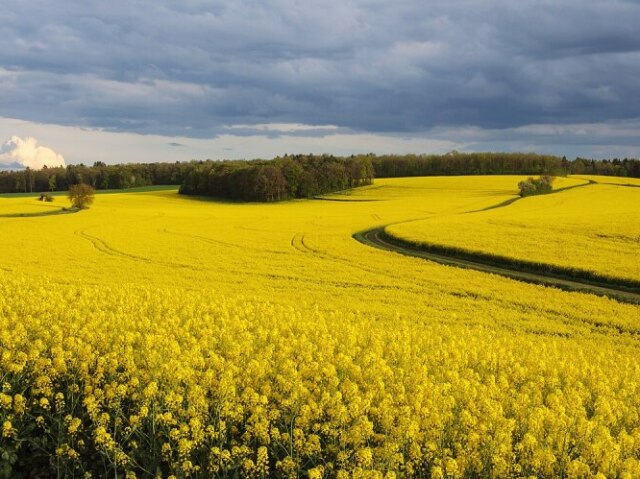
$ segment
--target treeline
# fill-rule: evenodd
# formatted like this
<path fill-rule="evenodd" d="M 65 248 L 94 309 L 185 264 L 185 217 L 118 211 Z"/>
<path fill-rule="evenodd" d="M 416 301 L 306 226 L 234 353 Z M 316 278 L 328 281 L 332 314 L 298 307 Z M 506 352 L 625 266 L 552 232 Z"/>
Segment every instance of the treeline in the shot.
<path fill-rule="evenodd" d="M 170 163 L 127 164 L 107 165 L 102 162 L 96 162 L 93 166 L 77 165 L 70 165 L 66 167 L 44 168 L 39 170 L 27 169 L 19 171 L 0 171 L 0 193 L 27 192 L 38 192 L 67 191 L 71 186 L 82 183 L 90 185 L 95 189 L 119 189 L 155 185 L 174 185 L 182 183 L 188 170 L 193 168 L 191 163 L 182 162 Z"/>
<path fill-rule="evenodd" d="M 66 191 L 75 184 L 85 183 L 98 190 L 127 188 L 154 185 L 182 185 L 181 193 L 217 196 L 223 198 L 254 201 L 274 201 L 291 198 L 308 197 L 370 183 L 373 177 L 480 175 L 512 174 L 517 175 L 543 175 L 590 174 L 640 178 L 640 159 L 627 159 L 597 160 L 578 158 L 572 161 L 557 156 L 528 153 L 460 153 L 456 151 L 442 155 L 362 155 L 346 157 L 336 157 L 329 155 L 287 155 L 270 160 L 202 161 L 108 165 L 97 161 L 93 166 L 75 165 L 37 170 L 0 171 L 0 193 Z"/>
<path fill-rule="evenodd" d="M 197 164 L 189 171 L 179 191 L 183 194 L 200 195 L 246 201 L 277 201 L 295 198 L 306 198 L 359 186 L 371 184 L 374 176 L 371 160 L 368 156 L 354 156 L 347 158 L 341 158 L 330 155 L 287 155 L 267 161 L 262 160 L 244 161 L 208 161 Z"/>
<path fill-rule="evenodd" d="M 516 175 L 527 174 L 556 174 L 562 170 L 562 159 L 556 156 L 527 153 L 462 153 L 454 151 L 443 155 L 387 155 L 377 156 L 372 159 L 376 177 L 439 176 L 472 175 L 487 175 L 510 174 Z"/>
<path fill-rule="evenodd" d="M 587 174 L 611 176 L 629 177 L 640 178 L 640 159 L 626 159 L 599 160 L 587 159 L 578 157 L 570 163 L 568 171 L 573 174 Z"/>
<path fill-rule="evenodd" d="M 376 177 L 439 176 L 470 175 L 499 175 L 503 174 L 524 175 L 550 175 L 583 174 L 635 177 L 640 177 L 640 159 L 588 160 L 581 157 L 571 161 L 563 157 L 530 153 L 510 153 L 488 152 L 464 153 L 454 151 L 443 155 L 389 155 L 371 156 Z"/>

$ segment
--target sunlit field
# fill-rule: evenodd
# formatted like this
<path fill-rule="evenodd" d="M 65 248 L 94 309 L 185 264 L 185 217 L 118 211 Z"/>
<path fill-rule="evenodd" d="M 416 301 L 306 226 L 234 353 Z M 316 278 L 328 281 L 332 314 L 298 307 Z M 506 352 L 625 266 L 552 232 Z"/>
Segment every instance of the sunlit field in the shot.
<path fill-rule="evenodd" d="M 38 201 L 39 194 L 32 194 L 29 196 L 13 198 L 9 195 L 4 195 L 0 196 L 0 217 L 5 216 L 12 216 L 24 214 L 29 215 L 48 213 L 57 210 L 61 210 L 61 208 L 70 206 L 64 198 L 60 197 L 56 198 L 51 202 Z"/>
<path fill-rule="evenodd" d="M 516 198 L 519 176 L 377 179 L 373 185 L 319 199 L 267 204 L 221 202 L 180 196 L 175 189 L 97 195 L 92 209 L 59 216 L 0 217 L 0 426 L 0 463 L 10 472 L 19 450 L 29 450 L 33 466 L 67 477 L 307 477 L 311 478 L 640 477 L 640 307 L 602 297 L 533 285 L 370 248 L 351 238 L 356 231 L 394 223 L 428 242 L 437 234 L 452 244 L 508 245 L 507 254 L 524 254 L 539 261 L 558 261 L 565 255 L 553 250 L 554 238 L 573 242 L 569 264 L 638 279 L 638 188 L 588 183 L 588 177 L 560 179 L 555 187 L 578 186 L 554 194 L 523 199 L 504 207 L 473 213 Z M 0 214 L 42 205 L 35 198 L 0 198 Z M 528 231 L 532 243 L 510 238 L 517 229 Z M 64 197 L 57 197 L 53 207 L 69 206 Z M 614 257 L 611 244 L 624 250 Z"/>
<path fill-rule="evenodd" d="M 603 177 L 583 177 L 599 183 L 551 195 L 524 198 L 507 207 L 472 213 L 428 218 L 424 220 L 406 222 L 390 226 L 386 229 L 391 235 L 416 243 L 425 243 L 457 248 L 468 251 L 486 253 L 501 257 L 509 257 L 524 261 L 561 266 L 570 269 L 590 271 L 604 277 L 640 280 L 640 188 L 627 186 L 632 185 L 633 179 L 616 178 L 600 184 Z"/>
<path fill-rule="evenodd" d="M 611 176 L 591 175 L 572 175 L 572 178 L 577 179 L 583 179 L 595 181 L 602 184 L 613 184 L 626 186 L 631 185 L 631 186 L 640 187 L 640 178 L 618 177 Z"/>

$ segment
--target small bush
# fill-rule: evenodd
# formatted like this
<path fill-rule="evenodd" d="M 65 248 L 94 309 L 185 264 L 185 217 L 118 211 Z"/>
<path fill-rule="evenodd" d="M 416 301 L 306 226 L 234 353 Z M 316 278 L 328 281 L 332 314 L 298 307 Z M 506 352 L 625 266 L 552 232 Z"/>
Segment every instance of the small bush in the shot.
<path fill-rule="evenodd" d="M 520 196 L 523 197 L 540 194 L 548 193 L 552 191 L 552 184 L 555 178 L 549 175 L 544 175 L 537 178 L 530 177 L 526 180 L 518 183 L 519 193 Z"/>

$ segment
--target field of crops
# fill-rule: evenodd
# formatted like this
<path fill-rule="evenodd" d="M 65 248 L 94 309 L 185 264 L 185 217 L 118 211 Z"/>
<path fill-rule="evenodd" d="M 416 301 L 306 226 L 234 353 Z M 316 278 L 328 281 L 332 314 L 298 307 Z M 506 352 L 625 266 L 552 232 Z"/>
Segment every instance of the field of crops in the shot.
<path fill-rule="evenodd" d="M 558 266 L 571 270 L 583 270 L 604 277 L 640 280 L 640 188 L 634 186 L 633 179 L 597 179 L 585 177 L 594 181 L 603 182 L 565 191 L 560 194 L 524 198 L 506 208 L 497 208 L 478 212 L 406 222 L 389 226 L 386 231 L 393 236 L 418 244 L 424 243 L 530 262 Z"/>
<path fill-rule="evenodd" d="M 555 212 L 581 201 L 585 208 L 572 207 L 577 234 L 598 233 L 604 245 L 625 226 L 602 212 L 606 204 L 630 213 L 636 188 L 592 185 L 519 201 L 505 207 L 470 214 L 515 198 L 519 176 L 388 179 L 346 194 L 274 204 L 226 203 L 178 196 L 175 189 L 98 196 L 91 209 L 73 214 L 24 218 L 0 217 L 0 477 L 27 470 L 67 477 L 307 477 L 311 478 L 640 477 L 640 307 L 600 297 L 522 283 L 484 273 L 445 266 L 368 247 L 353 240 L 352 233 L 374 226 L 419 219 L 439 225 L 469 217 L 471 228 L 479 228 L 472 217 L 516 210 L 531 216 L 532 236 L 544 227 L 535 222 L 543 209 L 555 215 L 544 241 L 562 233 L 569 216 Z M 613 258 L 604 246 L 580 258 L 586 264 L 599 255 L 634 277 L 625 255 Z M 16 212 L 33 198 L 0 198 L 0 211 Z M 557 186 L 583 185 L 586 180 L 569 178 Z M 56 207 L 66 206 L 62 197 L 54 201 Z M 466 226 L 454 232 L 464 238 Z"/>
<path fill-rule="evenodd" d="M 60 198 L 56 204 L 55 200 L 52 202 L 36 201 L 33 194 L 28 197 L 18 198 L 12 198 L 7 195 L 4 198 L 0 196 L 0 217 L 7 216 L 13 216 L 22 214 L 29 215 L 48 213 L 69 206 L 68 202 Z"/>

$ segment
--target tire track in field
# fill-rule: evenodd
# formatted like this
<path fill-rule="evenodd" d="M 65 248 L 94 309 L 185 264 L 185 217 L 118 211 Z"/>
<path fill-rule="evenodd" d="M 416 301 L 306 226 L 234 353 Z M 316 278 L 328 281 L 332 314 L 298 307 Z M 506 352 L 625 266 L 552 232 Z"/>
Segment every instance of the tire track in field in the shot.
<path fill-rule="evenodd" d="M 463 289 L 442 289 L 438 287 L 439 283 L 426 281 L 416 278 L 408 279 L 397 275 L 391 274 L 389 270 L 370 268 L 341 257 L 328 254 L 312 248 L 305 239 L 306 235 L 298 232 L 291 240 L 292 247 L 303 253 L 313 255 L 323 259 L 343 264 L 370 274 L 378 275 L 394 281 L 394 286 L 360 285 L 364 287 L 369 287 L 373 289 L 389 289 L 394 290 L 401 289 L 406 292 L 410 292 L 417 295 L 423 295 L 427 291 L 436 291 L 445 296 L 449 296 L 459 299 L 469 299 L 489 301 L 508 309 L 530 307 L 529 303 L 519 301 L 518 298 L 497 297 Z M 526 330 L 532 334 L 556 336 L 560 335 L 571 336 L 581 333 L 578 324 L 588 328 L 590 332 L 609 335 L 613 330 L 619 333 L 623 332 L 619 326 L 611 325 L 595 324 L 584 320 L 579 323 L 572 321 L 568 321 L 563 312 L 541 305 L 538 309 L 555 322 L 571 328 L 572 332 L 547 332 L 532 328 Z M 509 328 L 509 324 L 502 324 L 500 327 Z"/>
<path fill-rule="evenodd" d="M 348 266 L 363 270 L 368 273 L 377 274 L 384 274 L 380 271 L 377 271 L 373 269 L 367 269 L 347 260 L 321 252 L 310 247 L 305 240 L 306 233 L 296 233 L 291 240 L 291 246 L 298 251 L 308 256 L 314 256 L 322 260 L 328 260 L 333 262 L 346 264 Z M 370 284 L 349 282 L 329 281 L 323 280 L 323 284 L 333 284 L 339 286 L 350 285 L 352 286 L 373 289 L 397 289 L 397 285 L 392 286 L 376 284 Z"/>
<path fill-rule="evenodd" d="M 243 249 L 249 249 L 239 245 L 219 240 L 208 237 L 181 232 L 171 231 L 165 228 L 157 230 L 166 234 L 183 237 L 191 239 L 195 239 L 202 242 L 216 246 L 223 246 L 236 248 Z"/>
<path fill-rule="evenodd" d="M 297 233 L 292 238 L 291 243 L 292 247 L 303 254 L 313 256 L 325 261 L 329 261 L 362 271 L 366 273 L 384 277 L 386 279 L 392 279 L 395 283 L 392 285 L 357 283 L 360 287 L 375 289 L 398 289 L 398 282 L 404 283 L 402 287 L 403 291 L 410 291 L 416 294 L 420 294 L 424 292 L 424 288 L 428 289 L 432 289 L 438 284 L 419 281 L 415 279 L 409 280 L 400 276 L 390 274 L 388 270 L 374 268 L 365 266 L 360 263 L 335 255 L 315 249 L 309 245 L 305 233 Z M 458 297 L 463 296 L 463 294 L 457 292 L 449 291 L 445 293 Z"/>
<path fill-rule="evenodd" d="M 500 265 L 472 256 L 462 258 L 454 255 L 441 252 L 428 251 L 424 248 L 387 235 L 384 231 L 385 227 L 378 227 L 356 233 L 352 237 L 365 245 L 376 248 L 433 261 L 445 265 L 477 270 L 482 272 L 496 274 L 521 281 L 555 287 L 563 290 L 590 293 L 602 296 L 606 296 L 624 302 L 635 304 L 640 304 L 640 289 L 625 286 L 594 281 L 582 281 L 576 278 L 548 275 L 539 272 L 525 271 L 514 266 Z"/>
<path fill-rule="evenodd" d="M 166 234 L 184 237 L 197 240 L 205 243 L 217 246 L 223 246 L 235 248 L 245 251 L 249 250 L 261 253 L 278 254 L 280 255 L 287 254 L 285 251 L 281 251 L 264 249 L 243 245 L 227 242 L 204 236 L 196 235 L 189 233 L 171 231 L 165 228 L 157 230 Z"/>
<path fill-rule="evenodd" d="M 296 233 L 292 238 L 290 243 L 292 247 L 298 251 L 303 253 L 307 253 L 306 249 L 302 246 L 302 238 L 304 238 L 305 234 L 306 233 Z"/>
<path fill-rule="evenodd" d="M 366 245 L 411 256 L 427 259 L 441 264 L 492 273 L 526 282 L 559 288 L 568 291 L 575 291 L 610 297 L 620 301 L 635 304 L 640 304 L 640 288 L 635 284 L 618 284 L 606 278 L 582 278 L 572 276 L 561 271 L 554 271 L 546 274 L 534 265 L 523 264 L 522 266 L 499 263 L 499 258 L 494 260 L 463 251 L 457 252 L 450 252 L 438 249 L 436 245 L 417 245 L 392 236 L 386 233 L 386 228 L 390 226 L 424 220 L 430 218 L 417 218 L 410 220 L 404 220 L 354 233 L 353 238 Z M 587 182 L 560 188 L 540 196 L 554 195 L 569 190 L 601 184 L 590 178 Z M 506 207 L 523 198 L 519 196 L 479 210 L 471 210 L 459 214 L 475 213 L 493 209 Z M 558 201 L 564 201 L 563 195 L 558 195 Z"/>
<path fill-rule="evenodd" d="M 640 335 L 640 329 L 635 329 L 628 325 L 612 324 L 591 321 L 584 317 L 578 321 L 568 320 L 562 311 L 540 305 L 537 309 L 546 314 L 550 319 L 570 328 L 572 332 L 546 332 L 529 327 L 525 328 L 529 333 L 538 335 L 571 336 L 582 333 L 578 325 L 588 328 L 589 333 L 602 334 L 608 337 L 612 334 L 625 334 Z M 605 294 L 592 290 L 593 285 L 577 285 L 588 287 L 582 290 L 577 287 L 563 287 L 556 283 L 551 284 L 537 280 L 527 280 L 507 274 L 502 274 L 495 271 L 480 270 L 469 265 L 458 265 L 451 262 L 457 258 L 444 258 L 442 262 L 434 258 L 426 257 L 427 251 L 423 256 L 421 251 L 415 251 L 403 252 L 395 250 L 396 245 L 390 244 L 395 249 L 389 249 L 385 246 L 377 246 L 367 243 L 357 236 L 380 229 L 384 232 L 384 226 L 354 234 L 353 238 L 368 246 L 372 246 L 390 252 L 395 252 L 409 256 L 415 256 L 449 266 L 456 266 L 465 269 L 472 269 L 487 273 L 491 273 L 536 285 L 541 285 L 555 287 L 564 291 L 586 293 L 609 297 L 629 304 L 640 304 L 640 295 L 636 295 L 636 300 L 629 300 L 619 296 L 620 292 L 614 291 L 610 294 Z M 482 295 L 453 293 L 445 292 L 457 297 L 472 297 L 480 299 L 487 299 L 508 308 L 519 307 L 530 307 L 529 303 L 519 301 L 517 297 L 502 298 L 488 297 Z M 508 323 L 500 326 L 508 328 Z"/>
<path fill-rule="evenodd" d="M 73 233 L 87 240 L 93 245 L 95 249 L 104 254 L 115 257 L 140 262 L 147 264 L 152 264 L 177 268 L 185 268 L 202 271 L 202 268 L 192 264 L 186 264 L 174 262 L 158 260 L 155 260 L 151 258 L 122 251 L 111 246 L 104 240 L 96 236 L 89 234 L 86 229 L 84 230 L 78 230 Z"/>
<path fill-rule="evenodd" d="M 194 264 L 187 264 L 175 262 L 156 260 L 146 257 L 125 252 L 112 247 L 104 240 L 88 233 L 84 229 L 74 232 L 79 236 L 91 242 L 94 247 L 100 252 L 111 256 L 139 262 L 150 265 L 187 269 L 197 272 L 204 272 L 215 271 L 217 268 L 206 268 L 197 266 Z M 262 277 L 271 280 L 281 280 L 289 282 L 305 282 L 311 284 L 317 283 L 318 281 L 308 278 L 276 273 L 257 272 L 252 270 L 242 270 L 225 268 L 224 271 L 233 275 L 237 278 L 244 276 Z M 361 286 L 360 284 L 346 281 L 326 281 L 325 284 L 330 284 L 336 287 L 345 288 L 351 288 Z"/>

